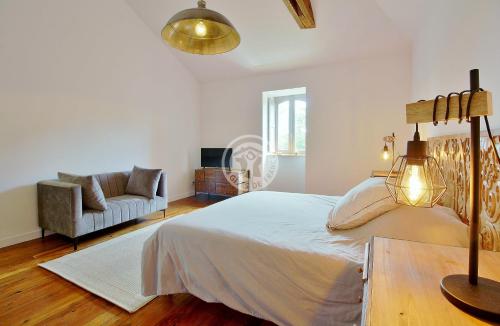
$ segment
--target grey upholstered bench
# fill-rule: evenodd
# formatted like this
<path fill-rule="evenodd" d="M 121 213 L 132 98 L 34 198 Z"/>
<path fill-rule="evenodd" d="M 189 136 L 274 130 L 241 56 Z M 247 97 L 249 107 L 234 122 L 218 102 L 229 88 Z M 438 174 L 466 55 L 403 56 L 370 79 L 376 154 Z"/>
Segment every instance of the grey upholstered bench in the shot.
<path fill-rule="evenodd" d="M 95 175 L 103 191 L 108 208 L 104 211 L 85 209 L 82 204 L 82 190 L 80 185 L 53 180 L 42 181 L 37 184 L 39 225 L 42 229 L 42 237 L 44 237 L 44 231 L 49 230 L 67 236 L 73 240 L 74 248 L 76 250 L 79 236 L 87 234 L 160 211 L 164 212 L 167 207 L 167 178 L 165 173 L 161 174 L 156 195 L 154 199 L 141 196 L 125 194 L 125 190 L 130 176 L 130 172 L 118 172 Z"/>

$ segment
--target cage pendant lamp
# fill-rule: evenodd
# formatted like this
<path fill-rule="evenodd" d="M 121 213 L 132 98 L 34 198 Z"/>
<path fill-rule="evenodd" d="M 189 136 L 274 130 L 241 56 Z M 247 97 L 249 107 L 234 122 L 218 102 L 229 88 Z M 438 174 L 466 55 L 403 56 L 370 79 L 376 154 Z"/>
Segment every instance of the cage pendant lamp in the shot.
<path fill-rule="evenodd" d="M 389 176 L 395 175 L 395 178 L 388 177 L 386 181 L 386 185 L 391 195 L 396 202 L 402 204 L 419 207 L 431 207 L 435 205 L 446 190 L 446 184 L 438 164 L 435 158 L 427 155 L 427 150 L 428 146 L 426 141 L 420 141 L 420 137 L 417 124 L 417 129 L 415 133 L 413 141 L 408 141 L 407 150 L 407 155 L 399 156 L 395 162 Z"/>
<path fill-rule="evenodd" d="M 167 23 L 161 32 L 162 38 L 171 46 L 182 51 L 194 54 L 207 55 L 212 55 L 224 53 L 232 50 L 238 46 L 240 42 L 240 36 L 236 29 L 226 17 L 215 11 L 206 8 L 206 2 L 203 0 L 198 0 L 198 7 L 181 11 L 174 15 Z"/>

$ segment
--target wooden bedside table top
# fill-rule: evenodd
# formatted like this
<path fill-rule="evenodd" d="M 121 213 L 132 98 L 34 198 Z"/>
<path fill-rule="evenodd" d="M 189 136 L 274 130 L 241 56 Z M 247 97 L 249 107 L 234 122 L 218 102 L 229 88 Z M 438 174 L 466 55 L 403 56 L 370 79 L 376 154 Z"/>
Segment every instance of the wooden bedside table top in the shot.
<path fill-rule="evenodd" d="M 389 175 L 390 171 L 378 170 L 372 170 L 370 177 L 387 177 Z M 398 176 L 397 175 L 397 173 L 393 172 L 391 176 L 394 177 Z"/>
<path fill-rule="evenodd" d="M 493 323 L 480 320 L 463 312 L 450 303 L 442 294 L 440 288 L 441 279 L 445 276 L 451 274 L 467 274 L 468 264 L 468 249 L 464 248 L 444 246 L 375 237 L 371 243 L 370 252 L 367 289 L 365 295 L 366 303 L 365 320 L 367 325 L 489 325 Z M 480 251 L 479 266 L 479 275 L 495 280 L 500 282 L 500 252 Z"/>

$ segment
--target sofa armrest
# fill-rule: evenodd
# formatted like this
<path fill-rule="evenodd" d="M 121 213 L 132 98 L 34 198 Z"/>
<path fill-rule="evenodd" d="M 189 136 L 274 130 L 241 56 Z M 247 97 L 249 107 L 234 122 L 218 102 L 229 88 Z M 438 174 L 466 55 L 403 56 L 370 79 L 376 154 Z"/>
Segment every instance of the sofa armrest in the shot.
<path fill-rule="evenodd" d="M 81 185 L 69 183 L 53 180 L 49 181 L 42 181 L 37 184 L 38 210 L 39 226 L 45 229 L 68 236 L 72 238 L 76 237 L 76 230 L 79 224 L 82 220 L 82 194 Z"/>
<path fill-rule="evenodd" d="M 159 182 L 156 195 L 165 198 L 167 198 L 167 176 L 165 172 L 161 172 L 161 176 Z"/>

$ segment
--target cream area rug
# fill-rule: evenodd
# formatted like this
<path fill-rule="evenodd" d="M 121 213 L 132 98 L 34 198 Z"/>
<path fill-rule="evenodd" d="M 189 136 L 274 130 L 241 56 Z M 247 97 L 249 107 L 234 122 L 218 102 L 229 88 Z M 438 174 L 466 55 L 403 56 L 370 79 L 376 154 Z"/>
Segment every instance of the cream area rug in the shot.
<path fill-rule="evenodd" d="M 56 274 L 94 294 L 101 297 L 131 313 L 142 307 L 155 298 L 155 296 L 144 297 L 141 293 L 141 260 L 142 248 L 145 240 L 157 230 L 164 222 L 160 222 L 135 231 L 96 245 L 41 264 L 40 266 Z"/>

